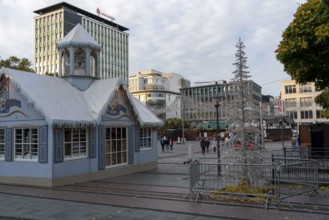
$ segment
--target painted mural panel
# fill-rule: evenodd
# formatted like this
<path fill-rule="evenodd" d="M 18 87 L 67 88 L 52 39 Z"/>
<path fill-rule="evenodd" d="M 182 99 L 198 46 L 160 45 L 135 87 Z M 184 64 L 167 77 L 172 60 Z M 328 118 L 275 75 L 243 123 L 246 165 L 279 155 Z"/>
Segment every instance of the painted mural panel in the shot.
<path fill-rule="evenodd" d="M 127 114 L 127 109 L 123 104 L 123 95 L 121 91 L 119 90 L 118 89 L 115 93 L 115 95 L 111 102 L 108 106 L 107 111 L 108 114 L 112 116 L 120 116 L 122 114 Z"/>
<path fill-rule="evenodd" d="M 26 98 L 20 93 L 18 89 L 13 86 L 10 81 L 10 77 L 6 77 L 3 73 L 0 77 L 0 121 L 15 121 L 17 122 L 26 120 L 43 119 L 43 117 L 28 103 Z"/>
<path fill-rule="evenodd" d="M 107 108 L 106 114 L 104 116 L 104 120 L 115 119 L 128 119 L 134 121 L 136 121 L 136 116 L 134 113 L 132 106 L 129 101 L 127 97 L 126 91 L 122 88 L 120 88 L 114 92 L 116 93 L 115 94 L 113 98 L 109 104 Z"/>
<path fill-rule="evenodd" d="M 10 82 L 10 78 L 5 76 L 6 75 L 1 75 L 0 80 L 0 113 L 9 113 L 10 108 L 14 106 L 21 107 L 21 103 L 19 100 L 15 99 L 10 99 L 10 97 L 9 92 L 10 94 L 9 88 Z"/>

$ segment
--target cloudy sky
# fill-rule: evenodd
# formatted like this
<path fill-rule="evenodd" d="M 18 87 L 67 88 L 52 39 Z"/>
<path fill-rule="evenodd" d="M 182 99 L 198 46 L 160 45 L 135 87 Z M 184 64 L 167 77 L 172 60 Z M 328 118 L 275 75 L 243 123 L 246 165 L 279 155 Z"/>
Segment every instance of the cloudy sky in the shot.
<path fill-rule="evenodd" d="M 232 64 L 235 60 L 236 44 L 239 38 L 244 42 L 246 55 L 248 59 L 247 63 L 253 81 L 262 86 L 262 93 L 266 95 L 278 96 L 280 92 L 280 80 L 291 78 L 283 70 L 283 65 L 276 60 L 274 52 L 280 42 L 282 33 L 292 20 L 299 3 L 304 3 L 305 0 L 178 0 L 67 0 L 66 2 L 85 10 L 96 14 L 96 7 L 100 8 L 102 12 L 115 17 L 115 22 L 129 29 L 129 76 L 141 70 L 154 69 L 163 72 L 172 72 L 182 75 L 193 83 L 202 81 L 225 80 L 230 81 L 233 77 L 234 66 Z M 25 57 L 32 61 L 34 60 L 34 17 L 38 15 L 32 12 L 61 1 L 55 0 L 0 0 L 0 58 L 5 59 L 12 55 L 19 57 Z"/>

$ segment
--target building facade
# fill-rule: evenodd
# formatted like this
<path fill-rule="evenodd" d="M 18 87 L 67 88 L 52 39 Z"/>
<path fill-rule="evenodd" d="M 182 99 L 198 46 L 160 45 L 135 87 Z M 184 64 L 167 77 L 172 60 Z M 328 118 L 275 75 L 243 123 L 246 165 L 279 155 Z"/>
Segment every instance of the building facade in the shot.
<path fill-rule="evenodd" d="M 190 81 L 184 79 L 181 75 L 173 73 L 163 73 L 156 70 L 151 69 L 142 71 L 141 71 L 129 77 L 129 91 L 143 104 L 153 111 L 157 116 L 163 120 L 170 118 L 181 118 L 181 99 L 180 88 L 190 86 Z"/>
<path fill-rule="evenodd" d="M 315 97 L 321 93 L 321 91 L 317 90 L 314 83 L 308 83 L 304 85 L 297 84 L 295 80 L 285 80 L 281 82 L 281 100 L 283 103 L 283 108 L 281 113 L 295 120 L 296 123 L 300 124 L 304 124 L 322 122 L 329 122 L 329 120 L 322 116 L 321 117 L 321 112 L 324 110 L 318 105 L 314 102 Z"/>
<path fill-rule="evenodd" d="M 99 77 L 102 79 L 122 77 L 126 83 L 128 80 L 128 35 L 128 28 L 124 27 L 104 18 L 86 11 L 64 2 L 50 6 L 35 11 L 33 12 L 39 15 L 34 18 L 35 24 L 35 72 L 42 74 L 57 74 L 59 71 L 59 55 L 56 46 L 60 39 L 62 38 L 75 27 L 78 23 L 82 25 L 101 46 L 99 73 Z"/>
<path fill-rule="evenodd" d="M 233 102 L 237 87 L 235 83 L 222 80 L 221 81 L 213 82 L 202 83 L 197 86 L 182 89 L 183 100 L 183 105 L 184 119 L 189 122 L 192 127 L 198 122 L 205 121 L 216 121 L 217 115 L 215 105 L 218 101 L 219 106 L 218 110 L 219 120 L 222 121 L 229 116 L 231 111 L 230 107 Z M 260 102 L 262 101 L 261 86 L 250 80 L 245 81 L 245 88 L 247 96 L 246 96 L 249 101 L 246 106 L 250 105 L 259 106 Z"/>

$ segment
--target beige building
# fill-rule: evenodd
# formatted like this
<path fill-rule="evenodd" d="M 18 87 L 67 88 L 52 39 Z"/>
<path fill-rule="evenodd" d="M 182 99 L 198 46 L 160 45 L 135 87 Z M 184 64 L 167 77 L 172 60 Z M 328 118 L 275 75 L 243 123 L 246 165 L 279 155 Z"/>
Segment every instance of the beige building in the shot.
<path fill-rule="evenodd" d="M 181 75 L 174 73 L 163 73 L 156 70 L 151 69 L 149 70 L 139 71 L 139 72 L 129 77 L 129 89 L 130 93 L 136 97 L 141 103 L 145 105 L 154 112 L 157 116 L 163 120 L 170 118 L 181 118 L 181 101 L 180 88 L 185 87 L 190 87 L 190 81 L 184 79 Z"/>
<path fill-rule="evenodd" d="M 285 80 L 281 82 L 281 99 L 283 102 L 283 114 L 290 117 L 295 120 L 296 123 L 301 124 L 308 123 L 325 122 L 329 122 L 329 120 L 321 116 L 321 112 L 324 110 L 320 106 L 315 103 L 314 99 L 322 91 L 319 91 L 315 88 L 314 83 L 308 83 L 304 85 L 296 84 L 295 80 Z"/>
<path fill-rule="evenodd" d="M 46 74 L 46 73 L 53 74 L 59 72 L 59 56 L 56 46 L 59 41 L 79 23 L 81 24 L 83 28 L 89 32 L 94 39 L 101 45 L 101 50 L 99 64 L 99 71 L 101 79 L 122 77 L 126 83 L 128 79 L 128 33 L 124 32 L 129 29 L 100 16 L 105 14 L 99 11 L 101 9 L 94 10 L 100 15 L 97 15 L 83 10 L 67 3 L 63 2 L 34 11 L 35 13 L 40 15 L 34 18 L 35 22 L 35 56 L 34 60 L 35 66 L 35 70 L 37 73 Z"/>

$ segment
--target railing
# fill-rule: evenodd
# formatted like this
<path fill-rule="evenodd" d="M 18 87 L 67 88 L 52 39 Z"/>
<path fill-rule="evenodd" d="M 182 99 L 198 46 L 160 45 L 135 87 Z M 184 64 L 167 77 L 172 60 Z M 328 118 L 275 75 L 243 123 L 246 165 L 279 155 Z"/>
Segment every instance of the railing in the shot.
<path fill-rule="evenodd" d="M 318 173 L 319 165 L 317 161 L 313 160 L 302 160 L 284 159 L 285 165 L 279 165 L 276 169 L 275 176 L 276 196 L 278 200 L 278 203 L 287 198 L 297 195 L 316 192 L 319 187 L 319 177 Z"/>
<path fill-rule="evenodd" d="M 190 191 L 189 195 L 195 195 L 195 202 L 202 198 L 202 193 L 207 193 L 213 195 L 229 195 L 230 197 L 262 199 L 265 204 L 266 209 L 271 199 L 275 199 L 279 203 L 286 198 L 304 193 L 314 192 L 319 187 L 318 178 L 318 162 L 311 160 L 305 160 L 281 158 L 272 157 L 264 160 L 263 163 L 245 163 L 240 159 L 235 158 L 225 159 L 219 162 L 217 158 L 201 158 L 192 160 L 189 167 L 190 175 Z M 220 176 L 219 174 L 218 170 L 220 170 Z"/>
<path fill-rule="evenodd" d="M 278 150 L 272 151 L 272 156 L 275 157 L 291 158 L 308 159 L 316 160 L 318 162 L 319 166 L 319 182 L 328 184 L 329 182 L 329 149 L 318 149 L 304 146 L 300 146 L 290 147 L 286 147 L 280 150 Z"/>

